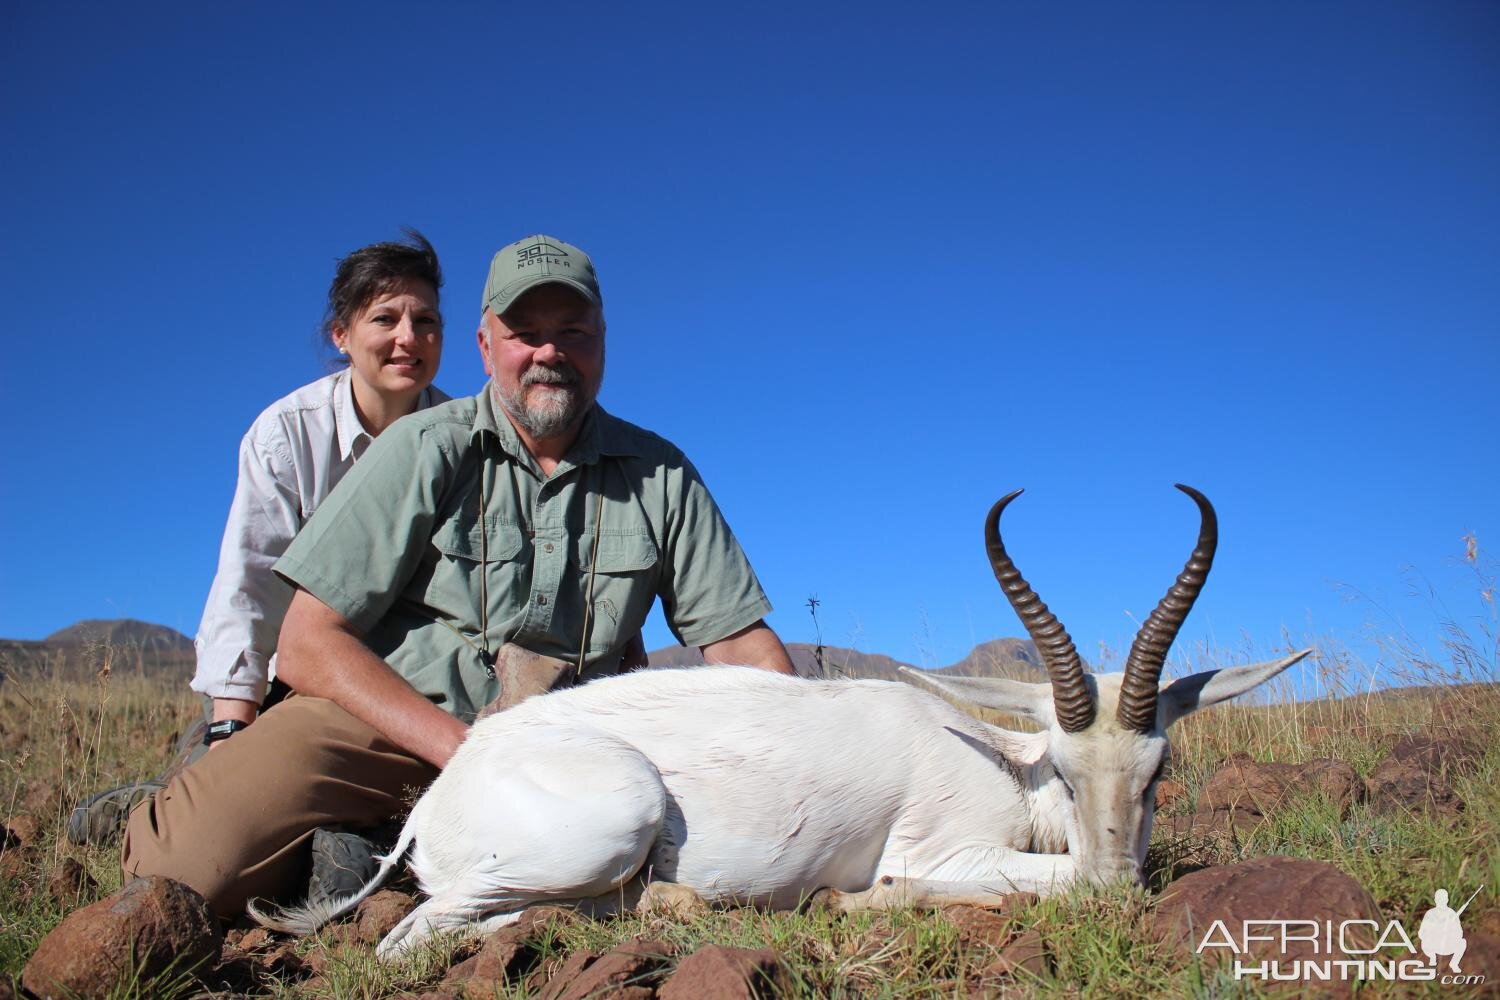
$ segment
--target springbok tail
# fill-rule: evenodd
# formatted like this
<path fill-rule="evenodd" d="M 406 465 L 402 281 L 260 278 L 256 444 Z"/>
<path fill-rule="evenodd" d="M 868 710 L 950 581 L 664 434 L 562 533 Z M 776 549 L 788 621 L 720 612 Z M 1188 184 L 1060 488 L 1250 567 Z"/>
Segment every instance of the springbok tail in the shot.
<path fill-rule="evenodd" d="M 377 889 L 408 850 L 414 838 L 415 810 L 405 823 L 395 845 L 387 855 L 377 857 L 382 864 L 371 880 L 355 893 L 342 899 L 331 899 L 294 908 L 276 908 L 269 913 L 261 911 L 253 901 L 247 904 L 247 912 L 259 925 L 269 929 L 298 936 L 308 935 L 332 920 L 350 911 Z"/>

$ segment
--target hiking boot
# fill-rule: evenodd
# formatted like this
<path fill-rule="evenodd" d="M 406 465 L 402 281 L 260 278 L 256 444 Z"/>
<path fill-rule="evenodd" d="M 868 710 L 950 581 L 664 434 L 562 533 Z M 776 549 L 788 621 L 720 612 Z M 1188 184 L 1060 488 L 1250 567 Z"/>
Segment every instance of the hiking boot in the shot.
<path fill-rule="evenodd" d="M 135 805 L 159 791 L 178 773 L 201 756 L 207 749 L 202 742 L 207 723 L 199 722 L 189 727 L 179 739 L 173 759 L 163 773 L 157 778 L 120 785 L 97 793 L 80 802 L 69 815 L 65 829 L 66 839 L 72 844 L 104 846 L 111 843 L 122 835 L 128 815 Z"/>
<path fill-rule="evenodd" d="M 153 779 L 119 786 L 99 792 L 84 800 L 72 810 L 66 823 L 65 834 L 67 840 L 76 845 L 107 846 L 122 835 L 128 814 L 136 805 L 165 787 L 165 782 Z"/>
<path fill-rule="evenodd" d="M 357 893 L 377 872 L 380 864 L 375 855 L 383 849 L 371 840 L 354 832 L 325 829 L 316 829 L 312 839 L 312 867 L 305 906 L 346 897 Z"/>

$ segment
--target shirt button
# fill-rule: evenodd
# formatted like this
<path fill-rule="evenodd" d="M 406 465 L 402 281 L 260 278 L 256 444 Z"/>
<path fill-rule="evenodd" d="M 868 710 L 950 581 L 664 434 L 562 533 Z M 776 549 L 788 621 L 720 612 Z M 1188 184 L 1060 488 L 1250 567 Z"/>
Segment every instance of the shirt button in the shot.
<path fill-rule="evenodd" d="M 545 595 L 538 595 L 536 601 L 539 606 L 545 606 L 547 603 L 547 599 Z"/>
<path fill-rule="evenodd" d="M 553 543 L 547 542 L 544 546 L 544 552 L 551 553 L 554 548 Z"/>

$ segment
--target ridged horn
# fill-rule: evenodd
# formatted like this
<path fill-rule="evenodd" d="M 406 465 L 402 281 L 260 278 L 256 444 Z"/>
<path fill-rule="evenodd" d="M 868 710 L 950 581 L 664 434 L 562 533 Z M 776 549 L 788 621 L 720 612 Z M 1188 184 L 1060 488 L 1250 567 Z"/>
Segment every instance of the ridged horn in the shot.
<path fill-rule="evenodd" d="M 1218 540 L 1217 518 L 1213 507 L 1205 496 L 1191 487 L 1176 483 L 1176 488 L 1191 497 L 1199 508 L 1201 520 L 1197 543 L 1185 567 L 1159 604 L 1150 614 L 1137 633 L 1126 660 L 1117 709 L 1117 719 L 1122 727 L 1137 732 L 1151 732 L 1155 726 L 1159 680 L 1167 653 L 1203 587 L 1211 567 Z"/>
<path fill-rule="evenodd" d="M 1068 633 L 1026 582 L 1004 548 L 999 531 L 1000 516 L 1007 505 L 1024 491 L 1016 490 L 997 501 L 988 514 L 985 527 L 986 550 L 996 579 L 1039 651 L 1051 682 L 1058 723 L 1065 732 L 1074 733 L 1084 730 L 1094 722 L 1096 707 L 1084 681 L 1082 662 Z"/>

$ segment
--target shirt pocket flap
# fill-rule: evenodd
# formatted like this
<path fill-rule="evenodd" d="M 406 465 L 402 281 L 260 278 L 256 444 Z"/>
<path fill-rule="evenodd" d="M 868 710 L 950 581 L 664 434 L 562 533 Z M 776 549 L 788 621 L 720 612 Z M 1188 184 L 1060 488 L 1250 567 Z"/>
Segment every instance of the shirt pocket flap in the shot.
<path fill-rule="evenodd" d="M 623 533 L 602 533 L 598 539 L 597 572 L 607 574 L 624 574 L 648 569 L 656 565 L 658 558 L 658 550 L 652 538 L 646 533 L 627 532 Z M 585 572 L 589 569 L 595 538 L 591 535 L 580 540 L 576 548 L 576 565 Z"/>
<path fill-rule="evenodd" d="M 485 521 L 482 528 L 480 521 L 465 525 L 455 521 L 442 526 L 432 537 L 432 544 L 443 553 L 451 557 L 477 562 L 484 556 L 489 563 L 513 560 L 521 550 L 523 538 L 520 526 L 506 522 Z"/>

